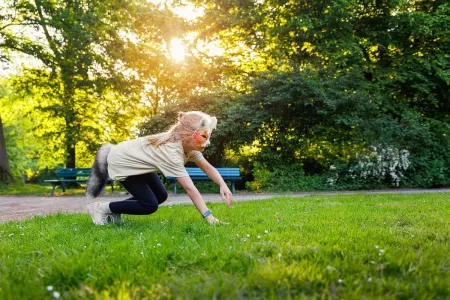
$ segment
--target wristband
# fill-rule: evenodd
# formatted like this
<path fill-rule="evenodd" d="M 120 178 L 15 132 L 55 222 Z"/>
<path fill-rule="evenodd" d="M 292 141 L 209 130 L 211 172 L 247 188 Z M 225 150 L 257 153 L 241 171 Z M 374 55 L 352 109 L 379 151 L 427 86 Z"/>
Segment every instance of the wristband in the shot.
<path fill-rule="evenodd" d="M 202 216 L 205 218 L 213 213 L 212 212 L 211 210 L 207 210 L 206 212 L 202 213 Z"/>

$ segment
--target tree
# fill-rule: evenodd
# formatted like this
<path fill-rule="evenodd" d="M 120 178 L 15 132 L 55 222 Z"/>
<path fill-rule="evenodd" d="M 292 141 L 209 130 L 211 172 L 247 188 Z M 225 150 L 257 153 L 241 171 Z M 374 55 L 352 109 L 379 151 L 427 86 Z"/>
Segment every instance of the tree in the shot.
<path fill-rule="evenodd" d="M 11 172 L 10 174 L 8 159 L 6 149 L 6 145 L 3 131 L 3 127 L 1 115 L 0 116 L 0 182 L 6 182 L 10 180 L 11 178 Z"/>
<path fill-rule="evenodd" d="M 30 95 L 40 95 L 39 104 L 35 107 L 54 122 L 54 126 L 47 136 L 56 135 L 62 138 L 64 145 L 66 167 L 76 167 L 76 145 L 84 140 L 91 144 L 93 140 L 88 138 L 89 133 L 102 131 L 97 125 L 100 112 L 92 113 L 98 106 L 96 99 L 104 97 L 109 93 L 119 90 L 122 95 L 128 93 L 128 97 L 120 99 L 123 107 L 138 98 L 131 97 L 132 76 L 124 76 L 127 61 L 126 52 L 126 43 L 120 35 L 127 31 L 127 27 L 132 18 L 130 14 L 135 2 L 112 1 L 102 2 L 36 0 L 31 2 L 21 0 L 17 1 L 6 1 L 6 13 L 1 17 L 0 29 L 1 47 L 10 51 L 18 51 L 38 59 L 43 64 L 43 68 L 27 70 L 28 75 L 18 80 L 16 86 Z M 38 90 L 39 85 L 42 89 Z"/>

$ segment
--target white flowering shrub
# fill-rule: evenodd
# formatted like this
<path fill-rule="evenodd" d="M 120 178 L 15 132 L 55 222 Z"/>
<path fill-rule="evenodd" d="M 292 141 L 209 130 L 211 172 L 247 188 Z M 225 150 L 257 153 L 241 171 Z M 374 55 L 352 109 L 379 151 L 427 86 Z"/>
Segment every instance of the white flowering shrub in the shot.
<path fill-rule="evenodd" d="M 404 176 L 404 172 L 409 168 L 410 164 L 409 157 L 410 153 L 406 150 L 402 150 L 392 147 L 371 146 L 369 154 L 356 154 L 357 163 L 349 166 L 347 172 L 351 179 L 361 181 L 370 181 L 375 180 L 379 182 L 383 181 L 388 182 L 394 186 L 399 186 L 401 181 Z M 339 174 L 334 166 L 330 166 L 330 170 L 332 175 L 326 179 L 329 186 L 334 186 L 339 178 Z"/>

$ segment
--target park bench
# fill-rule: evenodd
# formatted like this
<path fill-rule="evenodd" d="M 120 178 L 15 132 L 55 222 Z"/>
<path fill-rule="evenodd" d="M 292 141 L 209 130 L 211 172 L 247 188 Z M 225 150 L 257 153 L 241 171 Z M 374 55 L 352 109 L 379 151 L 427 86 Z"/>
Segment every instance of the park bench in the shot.
<path fill-rule="evenodd" d="M 90 168 L 58 168 L 56 171 L 56 175 L 57 179 L 51 180 L 44 180 L 52 184 L 52 188 L 51 195 L 52 197 L 54 194 L 55 188 L 60 185 L 65 193 L 66 184 L 71 183 L 86 183 L 89 178 L 91 170 Z M 112 190 L 114 190 L 114 181 L 110 178 L 107 183 L 111 185 Z"/>
<path fill-rule="evenodd" d="M 231 181 L 232 185 L 232 190 L 231 188 L 232 193 L 235 193 L 235 181 L 238 181 L 242 179 L 240 176 L 240 172 L 239 168 L 216 168 L 216 169 L 225 181 Z M 212 181 L 200 168 L 195 168 L 187 167 L 186 169 L 193 182 L 194 181 Z M 176 177 L 165 177 L 166 181 L 170 182 L 174 182 L 174 194 L 178 194 L 177 193 Z"/>

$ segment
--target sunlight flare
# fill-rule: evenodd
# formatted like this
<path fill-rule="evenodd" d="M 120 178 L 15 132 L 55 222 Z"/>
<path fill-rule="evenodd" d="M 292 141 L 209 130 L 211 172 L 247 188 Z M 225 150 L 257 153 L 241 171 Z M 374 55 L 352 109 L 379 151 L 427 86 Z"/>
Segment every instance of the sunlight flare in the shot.
<path fill-rule="evenodd" d="M 170 54 L 171 57 L 174 61 L 179 62 L 183 61 L 185 57 L 185 47 L 183 41 L 179 38 L 173 38 L 170 42 L 169 48 Z"/>

